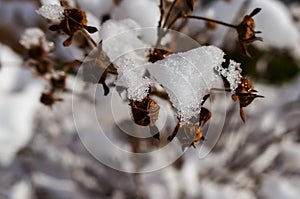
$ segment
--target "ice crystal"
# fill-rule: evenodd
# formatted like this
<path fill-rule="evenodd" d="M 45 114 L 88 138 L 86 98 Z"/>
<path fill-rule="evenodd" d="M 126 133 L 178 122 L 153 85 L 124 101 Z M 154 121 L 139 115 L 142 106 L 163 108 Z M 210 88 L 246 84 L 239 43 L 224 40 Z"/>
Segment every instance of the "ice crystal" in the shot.
<path fill-rule="evenodd" d="M 240 82 L 240 80 L 242 76 L 241 74 L 242 70 L 240 67 L 240 63 L 236 63 L 235 61 L 231 60 L 230 60 L 228 68 L 223 68 L 222 66 L 218 66 L 215 68 L 218 72 L 221 75 L 226 78 L 226 79 L 230 85 L 230 89 L 232 93 L 233 93 L 238 86 Z"/>
<path fill-rule="evenodd" d="M 55 4 L 46 4 L 48 5 L 44 5 L 37 10 L 36 11 L 37 13 L 47 19 L 55 21 L 58 21 L 64 18 L 63 17 L 64 10 L 62 6 Z"/>

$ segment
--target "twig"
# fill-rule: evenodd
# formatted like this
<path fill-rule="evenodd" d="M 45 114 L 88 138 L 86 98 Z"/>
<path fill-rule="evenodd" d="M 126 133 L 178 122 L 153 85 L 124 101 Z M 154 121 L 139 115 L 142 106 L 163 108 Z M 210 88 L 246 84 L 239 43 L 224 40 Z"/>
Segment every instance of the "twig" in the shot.
<path fill-rule="evenodd" d="M 183 16 L 182 13 L 178 13 L 176 16 L 169 25 L 168 28 L 169 30 L 177 20 Z"/>
<path fill-rule="evenodd" d="M 165 20 L 163 26 L 163 28 L 165 28 L 170 17 L 172 11 L 177 1 L 178 0 L 174 0 L 168 12 Z"/>
<path fill-rule="evenodd" d="M 242 18 L 242 17 L 246 12 L 247 8 L 248 8 L 251 1 L 249 0 L 245 0 L 241 6 L 238 12 L 234 18 L 235 19 L 231 22 L 236 24 L 239 23 L 240 18 Z M 232 42 L 228 42 L 229 40 L 229 36 L 231 32 L 229 29 L 223 39 L 221 47 L 222 46 L 224 46 L 224 48 L 229 45 L 227 44 Z"/>
<path fill-rule="evenodd" d="M 160 0 L 160 6 L 159 4 L 160 14 L 160 19 L 158 24 L 158 28 L 161 28 L 163 17 L 164 13 L 164 9 L 163 0 Z"/>
<path fill-rule="evenodd" d="M 97 47 L 97 44 L 86 31 L 84 28 L 81 32 L 83 35 L 89 42 L 92 48 L 93 47 Z"/>
<path fill-rule="evenodd" d="M 195 19 L 207 21 L 215 23 L 228 27 L 236 29 L 237 27 L 237 25 L 235 25 L 224 22 L 212 19 L 200 16 L 186 15 L 185 14 L 181 16 L 184 18 L 186 18 Z"/>

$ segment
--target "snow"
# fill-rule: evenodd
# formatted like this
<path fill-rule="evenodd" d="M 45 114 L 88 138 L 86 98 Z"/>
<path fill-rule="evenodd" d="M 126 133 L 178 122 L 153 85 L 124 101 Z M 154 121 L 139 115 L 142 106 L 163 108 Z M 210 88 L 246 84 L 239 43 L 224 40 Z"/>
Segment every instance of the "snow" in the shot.
<path fill-rule="evenodd" d="M 145 44 L 142 40 L 139 39 L 142 33 L 141 27 L 134 20 L 130 19 L 125 19 L 123 20 L 109 20 L 105 22 L 100 30 L 100 38 L 103 42 L 103 49 L 107 54 L 111 61 L 114 62 L 118 58 L 122 56 L 130 57 L 136 63 L 146 63 L 146 52 L 144 49 L 148 49 L 149 45 Z M 145 51 L 137 51 L 139 50 L 143 50 Z"/>
<path fill-rule="evenodd" d="M 40 0 L 41 4 L 44 5 L 60 5 L 60 0 Z"/>
<path fill-rule="evenodd" d="M 28 143 L 33 133 L 32 129 L 34 125 L 34 118 L 36 109 L 40 105 L 39 98 L 44 84 L 36 80 L 32 82 L 32 78 L 30 71 L 20 67 L 21 62 L 21 58 L 8 48 L 1 45 L 0 54 L 5 56 L 1 57 L 2 66 L 0 74 L 0 99 L 1 97 L 0 109 L 0 164 L 5 165 L 9 165 L 13 160 L 16 153 Z M 18 124 L 14 124 L 16 120 Z"/>
<path fill-rule="evenodd" d="M 30 182 L 23 180 L 18 182 L 11 188 L 10 193 L 10 198 L 12 199 L 16 199 L 33 198 L 33 191 Z"/>
<path fill-rule="evenodd" d="M 111 10 L 113 6 L 113 1 L 109 0 L 92 0 L 94 1 L 88 0 L 78 0 L 77 2 L 80 8 L 86 11 L 91 12 L 94 16 L 95 14 L 96 18 L 101 19 L 102 16 L 110 13 Z"/>
<path fill-rule="evenodd" d="M 140 1 L 132 0 L 123 0 L 118 7 L 115 7 L 112 14 L 112 18 L 117 19 L 122 19 L 129 18 L 137 22 L 142 28 L 150 27 L 152 28 L 157 27 L 160 16 L 159 5 L 159 1 L 147 0 L 138 0 Z M 149 32 L 145 34 L 145 36 L 146 40 L 153 44 L 156 42 L 157 35 L 156 31 L 149 31 Z M 144 14 L 147 13 L 147 15 Z"/>
<path fill-rule="evenodd" d="M 113 89 L 109 96 L 104 97 L 101 88 L 96 97 L 97 104 L 85 100 L 87 89 L 84 85 L 73 94 L 76 101 L 74 112 L 71 108 L 70 93 L 64 95 L 64 101 L 51 110 L 40 105 L 38 98 L 45 86 L 42 81 L 32 78 L 30 71 L 21 67 L 22 58 L 6 46 L 0 45 L 1 62 L 0 77 L 0 176 L 4 176 L 0 184 L 1 196 L 5 194 L 13 199 L 39 197 L 30 195 L 32 190 L 42 191 L 50 198 L 64 197 L 69 198 L 89 198 L 93 194 L 98 198 L 107 198 L 111 196 L 118 198 L 133 198 L 141 188 L 148 193 L 149 198 L 203 198 L 207 199 L 222 198 L 286 198 L 290 199 L 299 198 L 299 169 L 300 149 L 297 140 L 299 125 L 299 94 L 300 79 L 282 86 L 263 85 L 255 83 L 255 89 L 267 97 L 262 100 L 255 100 L 245 111 L 247 115 L 247 122 L 244 126 L 240 120 L 237 103 L 228 110 L 229 115 L 220 114 L 220 110 L 226 102 L 213 97 L 217 111 L 212 111 L 218 122 L 227 119 L 222 135 L 214 149 L 206 158 L 198 159 L 198 148 L 188 150 L 184 155 L 183 169 L 176 170 L 171 166 L 167 167 L 178 155 L 172 155 L 178 143 L 176 139 L 167 146 L 176 145 L 171 150 L 162 150 L 148 158 L 142 158 L 134 162 L 132 156 L 122 152 L 131 150 L 128 143 L 121 145 L 121 138 L 116 135 L 118 128 L 113 114 L 123 115 L 119 123 L 125 120 L 130 124 L 134 125 L 130 118 L 128 103 L 124 102 Z M 149 84 L 148 79 L 143 77 L 146 60 L 145 55 L 148 44 L 141 39 L 145 31 L 138 28 L 144 27 L 143 12 L 137 24 L 133 19 L 119 20 L 111 20 L 106 23 L 101 35 L 105 39 L 104 46 L 122 74 L 119 80 L 123 85 L 128 84 L 127 89 L 138 87 L 137 80 Z M 149 64 L 155 72 L 150 74 L 160 82 L 165 81 L 165 87 L 176 87 L 182 79 L 185 86 L 173 89 L 186 103 L 195 100 L 199 103 L 199 99 L 192 99 L 208 92 L 214 82 L 203 83 L 203 79 L 210 80 L 214 67 L 208 64 L 213 60 L 210 55 L 203 56 L 202 47 L 193 51 L 176 54 L 155 64 Z M 34 11 L 36 3 L 3 1 L 1 8 L 2 20 L 20 34 L 27 27 L 34 27 L 40 17 Z M 290 47 L 297 44 L 293 28 L 289 31 L 291 19 L 280 25 L 280 28 L 273 33 L 281 19 L 271 17 L 268 27 L 273 26 L 273 32 L 269 33 L 260 26 L 257 19 L 265 15 L 267 8 L 263 8 L 262 12 L 255 16 L 257 28 L 270 36 L 274 40 L 265 42 L 266 44 L 275 41 L 274 45 Z M 73 125 L 72 113 L 78 116 L 76 123 L 88 150 L 101 161 L 103 156 L 110 164 L 106 165 L 125 171 L 137 171 L 135 163 L 141 163 L 142 168 L 138 170 L 148 174 L 133 175 L 112 170 L 93 159 L 76 135 L 76 130 Z M 84 4 L 98 18 L 97 9 L 93 5 L 102 3 L 108 5 L 113 1 L 95 1 Z M 218 10 L 212 10 L 217 20 L 223 11 L 227 15 L 234 14 L 233 9 L 228 11 L 225 5 Z M 239 71 L 234 67 L 240 65 L 232 62 L 233 77 L 229 79 L 233 85 L 237 83 Z M 168 120 L 166 129 L 161 135 L 168 136 L 176 122 L 172 120 L 172 126 Z M 37 44 L 38 33 L 33 37 L 27 37 L 27 45 Z M 70 52 L 66 47 L 52 55 L 59 60 L 63 53 Z M 273 145 L 266 142 L 272 136 L 280 137 Z M 15 154 L 24 147 L 33 153 Z M 210 49 L 207 53 L 218 54 L 222 63 L 220 51 Z M 99 20 L 94 22 L 87 16 L 89 25 L 99 24 Z M 106 134 L 99 138 L 99 125 Z M 278 1 L 264 0 L 260 4 L 270 4 Z M 16 9 L 23 22 L 16 21 Z M 168 106 L 166 113 L 171 117 L 173 112 Z M 66 55 L 60 60 L 73 59 L 71 55 Z M 268 12 L 278 11 L 276 7 L 271 6 Z M 121 150 L 114 150 L 112 145 L 119 146 Z M 192 107 L 183 107 L 193 113 Z M 219 68 L 223 73 L 228 74 L 227 70 Z M 30 174 L 22 167 L 30 168 Z M 146 94 L 147 90 L 141 89 L 141 93 Z M 108 136 L 108 142 L 114 143 L 110 145 L 105 143 Z M 98 118 L 93 119 L 95 110 Z M 162 110 L 165 104 L 159 104 Z M 159 63 L 161 68 L 154 67 Z M 55 2 L 47 0 L 47 4 Z M 22 23 L 19 27 L 15 22 Z M 83 97 L 78 96 L 84 91 Z M 194 69 L 192 74 L 189 68 Z M 163 136 L 161 142 L 166 140 Z M 235 5 L 238 1 L 232 1 Z M 121 82 L 122 76 L 125 81 Z M 113 107 L 115 112 L 111 113 Z M 283 12 L 277 15 L 282 16 Z"/>
<path fill-rule="evenodd" d="M 55 21 L 59 21 L 63 19 L 64 8 L 62 6 L 55 4 L 48 4 L 44 5 L 37 10 L 36 11 L 37 13 L 47 19 Z"/>
<path fill-rule="evenodd" d="M 148 94 L 149 89 L 151 82 L 150 78 L 143 77 L 141 72 L 145 70 L 139 70 L 139 66 L 135 65 L 132 60 L 128 59 L 123 59 L 122 61 L 118 61 L 118 79 L 116 85 L 118 85 L 123 86 L 127 88 L 128 98 L 131 100 L 138 101 L 142 101 Z"/>
<path fill-rule="evenodd" d="M 27 49 L 30 49 L 31 47 L 38 46 L 42 46 L 45 51 L 48 52 L 53 49 L 55 43 L 47 41 L 46 38 L 45 34 L 41 29 L 37 28 L 27 28 L 22 35 L 21 39 L 20 40 L 20 44 Z"/>
<path fill-rule="evenodd" d="M 129 99 L 141 101 L 148 93 L 148 91 L 151 81 L 143 76 L 146 70 L 141 66 L 147 62 L 146 57 L 146 53 L 149 45 L 143 42 L 139 37 L 142 33 L 140 30 L 140 26 L 134 21 L 131 19 L 126 19 L 122 20 L 109 20 L 105 22 L 100 30 L 100 36 L 103 45 L 103 49 L 107 54 L 110 59 L 115 65 L 119 73 L 118 78 L 115 85 L 121 86 L 127 88 L 127 94 Z"/>
<path fill-rule="evenodd" d="M 88 11 L 86 11 L 86 15 L 87 21 L 88 26 L 92 26 L 98 28 L 96 29 L 100 30 L 100 22 L 99 18 L 98 18 L 92 13 Z M 95 42 L 98 43 L 100 42 L 99 33 L 99 31 L 95 32 L 97 33 L 91 34 L 90 35 Z"/>
<path fill-rule="evenodd" d="M 204 46 L 185 52 L 170 55 L 165 59 L 149 65 L 146 67 L 156 80 L 166 89 L 172 103 L 177 110 L 177 115 L 183 123 L 189 122 L 192 117 L 197 117 L 200 111 L 200 104 L 204 96 L 209 93 L 211 88 L 216 88 L 220 79 L 214 71 L 214 69 L 222 65 L 224 52 L 219 48 L 212 46 Z"/>
<path fill-rule="evenodd" d="M 242 78 L 241 71 L 242 73 L 242 69 L 240 68 L 240 64 L 235 62 L 236 61 L 230 60 L 228 68 L 224 68 L 221 66 L 217 66 L 216 69 L 218 71 L 219 75 L 221 75 L 226 78 L 230 85 L 230 89 L 232 93 L 233 93 L 240 83 L 240 79 Z"/>
<path fill-rule="evenodd" d="M 8 93 L 15 90 L 19 90 L 21 85 L 21 89 L 24 82 L 24 78 L 21 77 L 28 76 L 28 72 L 24 70 L 20 70 L 19 66 L 21 65 L 22 61 L 21 57 L 11 50 L 8 46 L 1 44 L 0 45 L 0 60 L 2 68 L 1 67 L 0 78 L 0 91 L 4 93 Z M 23 83 L 19 85 L 19 82 L 15 80 L 17 79 Z"/>
<path fill-rule="evenodd" d="M 296 185 L 290 182 L 286 178 L 278 176 L 275 174 L 276 175 L 266 177 L 263 181 L 262 184 L 261 193 L 263 197 L 263 198 L 270 199 L 283 199 L 281 198 L 290 199 L 295 199 L 299 198 L 300 193 L 299 186 Z"/>
<path fill-rule="evenodd" d="M 203 198 L 214 199 L 228 199 L 235 198 L 252 199 L 256 198 L 252 192 L 245 190 L 236 188 L 232 186 L 226 185 L 222 185 L 212 182 L 209 181 L 205 182 L 205 187 L 203 187 L 203 194 L 202 192 Z"/>

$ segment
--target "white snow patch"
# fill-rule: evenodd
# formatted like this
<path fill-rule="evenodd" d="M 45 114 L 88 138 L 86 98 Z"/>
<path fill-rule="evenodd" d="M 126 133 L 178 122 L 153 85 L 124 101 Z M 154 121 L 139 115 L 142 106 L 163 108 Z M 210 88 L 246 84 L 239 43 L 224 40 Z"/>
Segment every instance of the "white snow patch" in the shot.
<path fill-rule="evenodd" d="M 197 117 L 200 111 L 200 105 L 204 96 L 209 93 L 211 88 L 217 87 L 218 81 L 220 78 L 215 72 L 215 68 L 220 67 L 223 61 L 224 52 L 219 48 L 212 46 L 204 46 L 183 53 L 179 53 L 168 56 L 168 57 L 153 64 L 150 64 L 146 67 L 158 82 L 163 85 L 167 92 L 173 105 L 177 110 L 177 114 L 183 123 L 190 122 L 189 120 L 193 117 Z"/>
<path fill-rule="evenodd" d="M 236 63 L 235 61 L 231 60 L 230 61 L 228 68 L 224 68 L 221 66 L 217 66 L 216 69 L 219 73 L 219 75 L 221 75 L 226 78 L 230 85 L 231 92 L 233 93 L 240 83 L 241 81 L 239 80 L 243 77 L 242 76 L 241 74 L 242 70 L 240 67 L 240 63 Z"/>
<path fill-rule="evenodd" d="M 52 42 L 47 41 L 46 38 L 45 34 L 41 29 L 37 28 L 27 28 L 23 34 L 20 40 L 20 44 L 26 48 L 27 49 L 29 49 L 34 46 L 42 46 L 46 52 L 49 52 L 54 47 L 54 43 Z"/>
<path fill-rule="evenodd" d="M 62 6 L 55 4 L 48 4 L 44 5 L 37 10 L 36 11 L 37 13 L 47 19 L 55 21 L 58 21 L 63 19 L 64 8 Z"/>
<path fill-rule="evenodd" d="M 263 196 L 263 198 L 270 199 L 283 199 L 281 198 L 290 199 L 298 199 L 300 194 L 300 191 L 298 186 L 293 184 L 286 179 L 285 178 L 274 175 L 271 176 L 271 175 L 264 178 L 262 184 L 261 192 Z"/>
<path fill-rule="evenodd" d="M 100 31 L 100 38 L 103 42 L 103 49 L 107 54 L 111 61 L 114 62 L 118 58 L 122 56 L 126 56 L 127 58 L 131 58 L 134 62 L 139 64 L 147 62 L 146 57 L 146 50 L 144 49 L 149 49 L 150 45 L 145 44 L 139 37 L 141 34 L 140 26 L 136 22 L 131 19 L 125 19 L 123 20 L 109 20 L 104 23 Z"/>
<path fill-rule="evenodd" d="M 77 2 L 80 8 L 86 11 L 89 11 L 99 19 L 104 15 L 107 14 L 109 14 L 113 6 L 113 1 L 109 0 L 92 0 L 94 1 L 88 0 L 78 0 Z"/>
<path fill-rule="evenodd" d="M 115 8 L 112 14 L 112 18 L 117 19 L 131 18 L 132 19 L 138 23 L 142 27 L 151 27 L 155 28 L 157 27 L 160 16 L 159 5 L 159 1 L 147 0 L 123 0 L 118 7 Z M 156 42 L 157 35 L 157 31 L 149 31 L 145 36 L 146 40 L 153 44 Z"/>
<path fill-rule="evenodd" d="M 0 133 L 0 164 L 5 165 L 9 165 L 20 148 L 24 147 L 30 139 L 33 133 L 33 123 L 36 110 L 39 104 L 39 100 L 40 94 L 43 88 L 44 84 L 40 82 L 34 82 L 33 78 L 29 70 L 21 69 L 21 58 L 10 49 L 8 47 L 1 45 L 0 52 L 3 57 L 1 57 L 2 67 L 0 71 Z"/>
<path fill-rule="evenodd" d="M 13 199 L 28 199 L 33 198 L 33 191 L 29 182 L 23 180 L 18 182 L 11 188 L 10 193 L 10 198 Z"/>
<path fill-rule="evenodd" d="M 141 71 L 139 66 L 134 64 L 132 60 L 128 59 L 123 59 L 120 61 L 118 61 L 118 80 L 116 84 L 119 85 L 123 86 L 127 88 L 127 95 L 129 99 L 136 101 L 142 101 L 148 94 L 151 81 L 148 77 L 143 77 L 143 73 L 144 69 L 142 67 L 142 71 Z"/>

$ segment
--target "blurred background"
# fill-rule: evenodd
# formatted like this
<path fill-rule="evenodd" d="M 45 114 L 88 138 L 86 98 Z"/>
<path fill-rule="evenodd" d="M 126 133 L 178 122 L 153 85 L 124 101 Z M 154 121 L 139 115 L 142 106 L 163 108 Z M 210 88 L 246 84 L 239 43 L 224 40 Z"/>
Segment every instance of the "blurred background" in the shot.
<path fill-rule="evenodd" d="M 56 71 L 66 67 L 73 67 L 74 61 L 83 59 L 88 52 L 87 47 L 79 45 L 80 38 L 75 38 L 75 44 L 66 48 L 62 44 L 67 37 L 56 32 L 52 32 L 47 29 L 52 23 L 35 12 L 44 4 L 60 3 L 53 0 L 0 0 L 0 177 L 0 199 L 29 199 L 98 198 L 129 199 L 133 198 L 216 199 L 240 198 L 245 199 L 259 198 L 276 199 L 298 199 L 300 194 L 300 60 L 300 4 L 298 0 L 196 0 L 193 15 L 204 16 L 235 24 L 239 23 L 244 15 L 259 7 L 263 10 L 255 16 L 256 30 L 263 32 L 259 35 L 265 40 L 255 42 L 249 46 L 248 50 L 252 57 L 247 57 L 242 54 L 236 39 L 236 32 L 220 26 L 212 27 L 202 21 L 193 20 L 187 21 L 182 20 L 175 24 L 174 28 L 188 35 L 203 45 L 213 44 L 224 50 L 229 58 L 241 63 L 243 73 L 253 81 L 255 89 L 266 98 L 256 100 L 246 108 L 247 121 L 244 125 L 240 118 L 238 104 L 231 102 L 228 94 L 225 125 L 218 141 L 210 154 L 202 159 L 198 159 L 198 148 L 189 148 L 178 160 L 166 167 L 156 171 L 140 174 L 126 173 L 112 169 L 100 163 L 86 150 L 77 133 L 77 129 L 86 129 L 87 133 L 97 131 L 98 126 L 85 119 L 85 114 L 89 114 L 84 107 L 90 103 L 88 98 L 93 96 L 92 90 L 82 85 L 82 90 L 72 95 L 72 88 L 75 78 L 75 72 L 71 70 L 67 76 L 66 90 L 57 94 L 63 101 L 56 102 L 51 108 L 40 103 L 41 94 L 49 89 L 49 78 L 41 75 L 41 71 L 37 72 L 28 59 L 28 46 L 34 38 L 24 38 L 24 35 L 41 34 L 44 48 L 48 47 L 47 58 Z M 71 7 L 76 7 L 86 11 L 88 24 L 101 29 L 101 25 L 107 20 L 112 19 L 118 20 L 128 18 L 135 20 L 141 27 L 156 27 L 160 16 L 158 0 L 71 0 L 66 2 Z M 121 135 L 120 130 L 115 126 L 114 121 L 105 121 L 111 126 L 113 137 L 129 150 L 140 150 L 151 151 L 160 145 L 150 140 L 139 142 L 128 136 Z M 75 127 L 72 109 L 72 96 L 76 102 L 77 110 L 82 111 L 82 119 L 86 125 Z M 145 166 L 152 161 L 161 161 L 157 158 L 140 163 L 120 157 L 120 165 L 134 165 Z M 97 106 L 106 106 L 110 103 L 102 96 Z M 98 32 L 90 36 L 97 42 L 101 41 Z M 39 28 L 38 33 L 24 32 L 30 28 Z M 169 8 L 173 0 L 167 0 L 165 5 Z M 169 131 L 174 127 L 174 123 L 170 123 Z M 167 158 L 169 154 L 162 154 L 161 158 Z"/>

